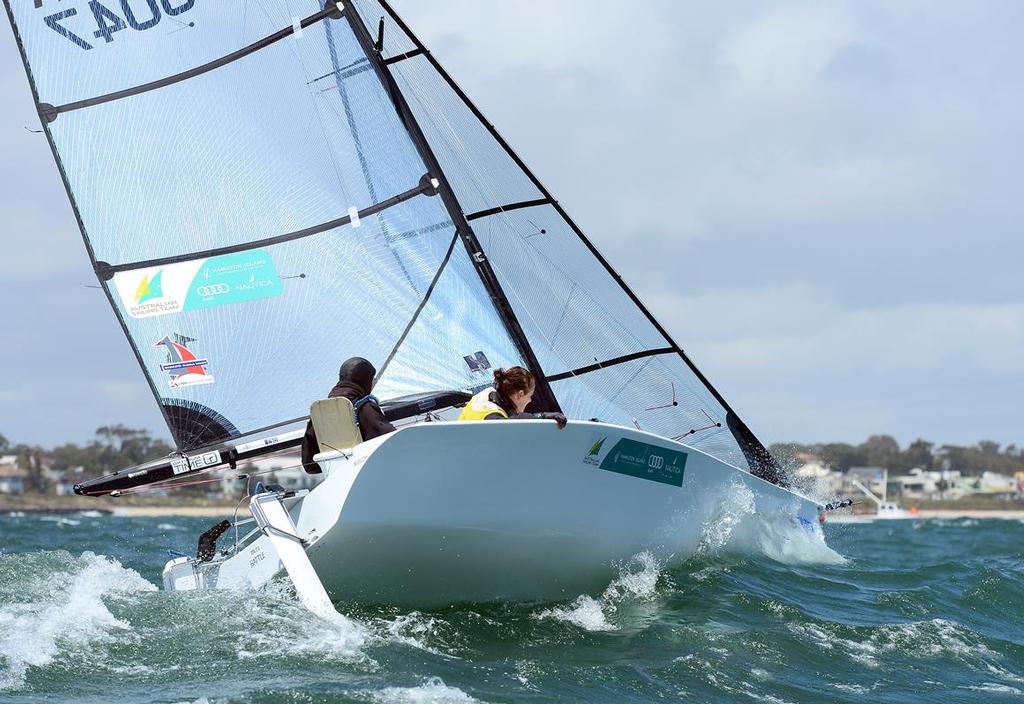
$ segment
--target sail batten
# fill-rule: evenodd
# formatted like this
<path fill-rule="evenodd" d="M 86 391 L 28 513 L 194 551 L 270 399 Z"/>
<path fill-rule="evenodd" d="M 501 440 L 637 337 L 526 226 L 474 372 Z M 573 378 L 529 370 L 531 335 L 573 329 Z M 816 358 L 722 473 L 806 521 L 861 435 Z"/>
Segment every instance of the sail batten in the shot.
<path fill-rule="evenodd" d="M 273 237 L 218 248 L 161 258 L 116 265 L 111 265 L 104 262 L 97 262 L 97 274 L 103 279 L 109 279 L 116 273 L 238 253 L 304 238 L 340 228 L 372 215 L 383 212 L 392 207 L 420 195 L 434 195 L 436 191 L 429 174 L 424 174 L 417 186 L 383 201 L 357 211 L 355 217 L 351 214 L 339 217 L 322 224 Z"/>
<path fill-rule="evenodd" d="M 40 115 L 47 122 L 53 122 L 61 114 L 137 95 L 178 83 L 225 66 L 296 33 L 297 28 L 304 29 L 330 17 L 336 19 L 340 17 L 340 5 L 329 1 L 324 9 L 234 52 L 196 67 L 140 85 L 89 98 L 58 105 L 40 103 Z"/>

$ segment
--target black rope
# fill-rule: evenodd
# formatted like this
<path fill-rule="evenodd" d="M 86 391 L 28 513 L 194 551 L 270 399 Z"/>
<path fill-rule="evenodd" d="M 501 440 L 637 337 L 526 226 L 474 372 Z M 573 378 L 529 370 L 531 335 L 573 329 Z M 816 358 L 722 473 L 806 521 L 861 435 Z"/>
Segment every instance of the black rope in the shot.
<path fill-rule="evenodd" d="M 383 375 L 388 366 L 396 355 L 400 347 L 411 330 L 429 299 L 448 263 L 449 262 L 455 246 L 459 239 L 459 235 L 456 231 L 438 268 L 430 284 L 410 320 L 375 377 L 375 384 Z"/>

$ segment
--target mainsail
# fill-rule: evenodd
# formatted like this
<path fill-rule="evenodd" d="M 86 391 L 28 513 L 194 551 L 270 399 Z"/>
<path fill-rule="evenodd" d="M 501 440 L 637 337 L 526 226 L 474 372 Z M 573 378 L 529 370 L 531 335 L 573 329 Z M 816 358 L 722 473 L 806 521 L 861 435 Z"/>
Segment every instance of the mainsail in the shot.
<path fill-rule="evenodd" d="M 200 450 L 300 421 L 331 382 L 341 359 L 358 353 L 382 367 L 376 393 L 383 398 L 482 387 L 491 367 L 525 364 L 540 376 L 537 407 L 639 428 L 680 440 L 776 483 L 782 479 L 770 455 L 386 1 L 267 0 L 259 3 L 224 0 L 5 0 L 43 123 L 99 279 L 182 453 Z"/>

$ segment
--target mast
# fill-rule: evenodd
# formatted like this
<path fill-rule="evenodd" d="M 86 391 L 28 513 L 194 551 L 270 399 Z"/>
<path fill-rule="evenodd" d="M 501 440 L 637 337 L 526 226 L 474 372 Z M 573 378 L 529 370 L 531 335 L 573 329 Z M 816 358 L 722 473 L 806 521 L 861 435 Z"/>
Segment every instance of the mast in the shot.
<path fill-rule="evenodd" d="M 537 383 L 533 405 L 545 411 L 559 411 L 560 407 L 548 380 L 506 295 L 459 203 L 436 157 L 398 86 L 375 46 L 372 37 L 352 3 L 345 6 L 344 13 L 361 47 L 369 58 L 378 77 L 390 94 L 396 110 L 406 126 L 415 146 L 427 166 L 429 173 L 440 182 L 438 192 L 455 225 L 458 234 L 498 313 L 505 324 L 523 359 L 535 376 Z"/>

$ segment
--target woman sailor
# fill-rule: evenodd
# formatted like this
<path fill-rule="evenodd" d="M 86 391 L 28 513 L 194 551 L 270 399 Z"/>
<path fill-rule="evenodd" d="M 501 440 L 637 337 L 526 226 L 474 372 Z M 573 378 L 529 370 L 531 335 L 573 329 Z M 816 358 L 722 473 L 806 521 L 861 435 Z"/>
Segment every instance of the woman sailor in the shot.
<path fill-rule="evenodd" d="M 561 413 L 526 413 L 525 410 L 532 400 L 536 385 L 535 379 L 532 373 L 523 367 L 515 366 L 507 370 L 501 369 L 494 370 L 494 386 L 483 390 L 472 397 L 459 416 L 458 421 L 469 421 L 503 419 L 554 419 L 560 429 L 565 427 L 568 419 Z"/>

